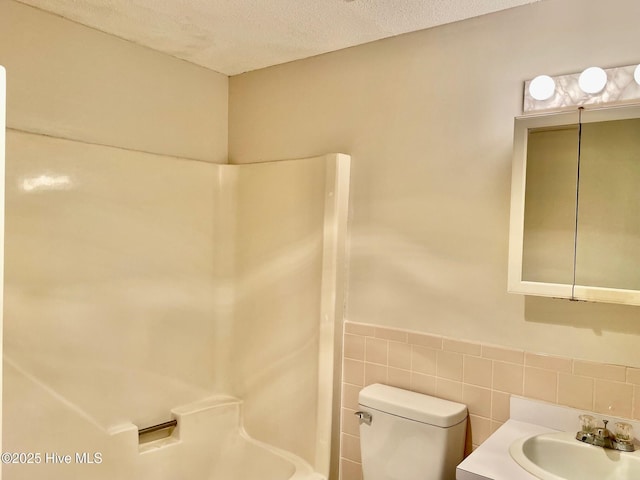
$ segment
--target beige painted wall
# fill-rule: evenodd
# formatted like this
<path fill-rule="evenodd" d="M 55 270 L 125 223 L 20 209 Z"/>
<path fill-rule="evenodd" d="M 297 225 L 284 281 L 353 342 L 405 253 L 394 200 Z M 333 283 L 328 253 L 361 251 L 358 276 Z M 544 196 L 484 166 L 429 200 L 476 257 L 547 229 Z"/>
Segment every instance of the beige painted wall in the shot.
<path fill-rule="evenodd" d="M 521 113 L 523 81 L 543 72 L 551 75 L 577 72 L 593 64 L 607 67 L 637 63 L 640 32 L 637 27 L 640 5 L 636 0 L 613 0 L 604 7 L 601 1 L 548 0 L 535 4 L 233 77 L 230 81 L 230 162 L 254 162 L 266 158 L 292 158 L 339 150 L 352 155 L 351 218 L 347 314 L 349 320 L 439 334 L 450 337 L 610 363 L 640 366 L 637 347 L 640 336 L 640 308 L 613 305 L 578 303 L 506 293 L 508 228 L 513 118 Z"/>
<path fill-rule="evenodd" d="M 78 24 L 11 0 L 0 0 L 0 63 L 7 69 L 7 127 L 89 142 L 219 163 L 227 163 L 227 122 L 228 78 L 223 75 Z"/>

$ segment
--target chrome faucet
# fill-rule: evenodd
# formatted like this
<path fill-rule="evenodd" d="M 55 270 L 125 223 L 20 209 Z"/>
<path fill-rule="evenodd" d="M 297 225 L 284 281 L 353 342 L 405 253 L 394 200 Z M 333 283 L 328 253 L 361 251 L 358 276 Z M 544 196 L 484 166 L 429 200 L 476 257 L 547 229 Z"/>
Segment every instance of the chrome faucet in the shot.
<path fill-rule="evenodd" d="M 592 416 L 581 416 L 582 424 L 581 430 L 576 435 L 576 439 L 582 442 L 596 446 L 627 452 L 631 452 L 635 450 L 631 433 L 631 425 L 622 423 L 616 424 L 621 432 L 614 434 L 607 428 L 608 420 L 603 420 L 604 427 L 592 427 L 595 420 Z"/>

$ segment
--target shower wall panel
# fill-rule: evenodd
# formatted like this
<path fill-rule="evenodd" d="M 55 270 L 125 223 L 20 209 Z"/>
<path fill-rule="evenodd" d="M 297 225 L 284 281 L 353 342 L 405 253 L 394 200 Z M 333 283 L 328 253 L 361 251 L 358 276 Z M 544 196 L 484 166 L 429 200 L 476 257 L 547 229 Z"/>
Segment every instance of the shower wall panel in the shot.
<path fill-rule="evenodd" d="M 227 389 L 216 362 L 217 329 L 215 320 L 225 316 L 216 312 L 220 274 L 214 267 L 217 229 L 212 214 L 220 182 L 215 165 L 10 131 L 7 136 L 7 241 L 6 250 L 5 357 L 8 364 L 37 388 L 56 393 L 67 406 L 103 430 L 125 421 L 143 426 L 166 420 L 172 407 Z M 5 410 L 11 409 L 15 387 L 10 382 L 6 385 Z M 23 430 L 9 423 L 5 430 L 14 434 Z"/>
<path fill-rule="evenodd" d="M 237 169 L 236 270 L 236 303 L 233 356 L 235 393 L 244 399 L 245 426 L 252 436 L 299 455 L 311 464 L 315 463 L 318 427 L 319 364 L 320 332 L 322 313 L 323 258 L 325 246 L 325 229 L 334 227 L 330 222 L 325 225 L 327 196 L 333 193 L 331 172 L 336 158 L 317 157 L 308 159 L 224 167 Z"/>
<path fill-rule="evenodd" d="M 346 197 L 336 194 L 336 155 L 299 160 L 245 165 L 218 165 L 71 141 L 10 130 L 7 137 L 5 314 L 4 375 L 5 452 L 104 452 L 104 463 L 91 469 L 91 478 L 138 478 L 120 463 L 112 433 L 126 425 L 142 427 L 170 420 L 172 409 L 219 394 L 231 394 L 243 401 L 243 424 L 252 437 L 296 454 L 321 472 L 328 471 L 331 418 L 333 331 L 336 310 L 336 275 L 338 232 L 336 201 L 339 196 L 346 210 Z M 5 465 L 3 471 L 8 480 L 85 478 L 89 471 L 78 467 Z M 135 444 L 129 456 L 139 454 Z"/>

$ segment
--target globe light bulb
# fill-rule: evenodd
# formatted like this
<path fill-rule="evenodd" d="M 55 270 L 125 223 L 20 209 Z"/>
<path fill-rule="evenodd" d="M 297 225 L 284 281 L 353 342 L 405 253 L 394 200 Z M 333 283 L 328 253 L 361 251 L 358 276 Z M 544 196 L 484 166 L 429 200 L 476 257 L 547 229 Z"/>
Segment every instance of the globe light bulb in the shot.
<path fill-rule="evenodd" d="M 607 82 L 607 74 L 602 68 L 596 67 L 589 67 L 580 74 L 578 82 L 580 89 L 587 94 L 596 94 L 603 90 Z"/>
<path fill-rule="evenodd" d="M 546 75 L 539 75 L 532 80 L 529 85 L 529 93 L 534 99 L 542 101 L 550 98 L 554 95 L 555 91 L 555 82 L 550 76 Z"/>

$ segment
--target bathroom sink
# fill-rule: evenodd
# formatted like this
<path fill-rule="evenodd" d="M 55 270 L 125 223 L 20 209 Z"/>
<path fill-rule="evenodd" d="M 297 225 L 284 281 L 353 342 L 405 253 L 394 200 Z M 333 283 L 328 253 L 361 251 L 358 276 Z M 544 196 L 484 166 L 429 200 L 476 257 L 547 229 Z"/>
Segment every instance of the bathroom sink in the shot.
<path fill-rule="evenodd" d="M 575 433 L 567 432 L 558 432 L 531 436 L 520 439 L 512 443 L 509 450 L 511 457 L 523 468 L 536 477 L 543 480 L 582 480 L 586 479 L 613 480 L 625 480 L 640 479 L 640 451 L 626 453 L 585 444 L 575 439 Z"/>

